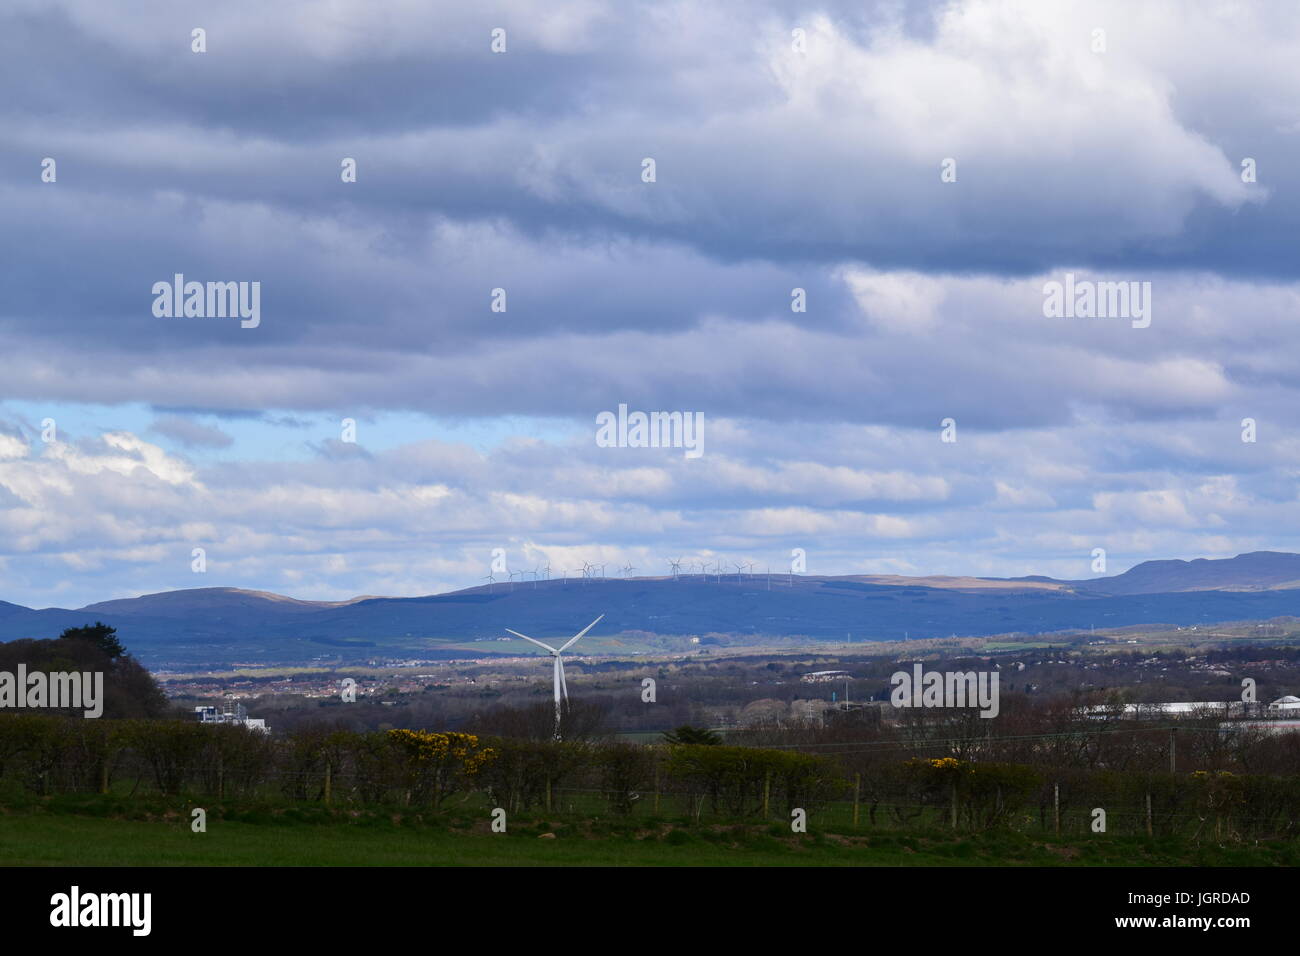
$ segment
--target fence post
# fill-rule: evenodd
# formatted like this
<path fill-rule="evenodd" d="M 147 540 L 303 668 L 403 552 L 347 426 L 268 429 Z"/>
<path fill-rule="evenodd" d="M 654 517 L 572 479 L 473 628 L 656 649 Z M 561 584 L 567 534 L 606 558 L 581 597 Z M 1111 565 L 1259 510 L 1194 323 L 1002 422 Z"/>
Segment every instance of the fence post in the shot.
<path fill-rule="evenodd" d="M 857 773 L 855 776 L 854 790 L 853 813 L 852 823 L 854 828 L 858 828 L 859 822 L 860 792 L 861 774 Z"/>
<path fill-rule="evenodd" d="M 1059 795 L 1059 783 L 1054 783 L 1054 824 L 1055 832 L 1058 836 L 1060 832 L 1060 818 Z"/>

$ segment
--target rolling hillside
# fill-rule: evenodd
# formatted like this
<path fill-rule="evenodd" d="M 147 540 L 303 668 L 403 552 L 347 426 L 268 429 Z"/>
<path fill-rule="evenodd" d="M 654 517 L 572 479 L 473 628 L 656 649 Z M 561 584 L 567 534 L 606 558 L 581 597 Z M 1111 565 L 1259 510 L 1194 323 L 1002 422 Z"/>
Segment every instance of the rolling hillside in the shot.
<path fill-rule="evenodd" d="M 1147 562 L 1116 576 L 1082 581 L 879 576 L 743 576 L 574 580 L 479 587 L 446 594 L 407 598 L 358 598 L 341 602 L 301 601 L 271 593 L 229 588 L 188 589 L 93 604 L 81 609 L 31 609 L 0 601 L 0 640 L 54 637 L 65 627 L 103 620 L 114 625 L 129 648 L 148 666 L 227 665 L 234 662 L 301 663 L 320 657 L 350 661 L 395 657 L 465 657 L 471 641 L 474 655 L 520 652 L 514 646 L 492 643 L 509 626 L 537 637 L 570 635 L 600 614 L 606 615 L 593 636 L 635 631 L 672 636 L 737 634 L 759 639 L 875 640 L 1048 631 L 1143 624 L 1184 625 L 1300 614 L 1300 555 L 1259 551 L 1230 559 Z"/>

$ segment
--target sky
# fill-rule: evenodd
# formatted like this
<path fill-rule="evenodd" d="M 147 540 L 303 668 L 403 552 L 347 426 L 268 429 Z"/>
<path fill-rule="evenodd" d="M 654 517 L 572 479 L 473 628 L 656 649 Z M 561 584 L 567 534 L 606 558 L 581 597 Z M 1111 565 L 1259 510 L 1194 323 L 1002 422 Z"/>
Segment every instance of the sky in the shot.
<path fill-rule="evenodd" d="M 847 2 L 593 0 L 459 3 L 406 0 L 228 0 L 9 0 L 0 18 L 0 406 L 0 601 L 63 607 L 181 587 L 237 586 L 314 599 L 435 593 L 550 564 L 553 577 L 594 561 L 610 575 L 667 574 L 668 558 L 787 569 L 797 548 L 810 575 L 866 573 L 1097 576 L 1148 560 L 1300 549 L 1296 227 L 1300 224 L 1300 5 L 1203 0 Z M 701 452 L 600 440 L 598 416 L 620 408 L 703 417 Z M 187 281 L 259 283 L 258 317 L 161 314 L 155 285 Z M 1147 313 L 1048 315 L 1047 287 L 1125 282 Z"/>

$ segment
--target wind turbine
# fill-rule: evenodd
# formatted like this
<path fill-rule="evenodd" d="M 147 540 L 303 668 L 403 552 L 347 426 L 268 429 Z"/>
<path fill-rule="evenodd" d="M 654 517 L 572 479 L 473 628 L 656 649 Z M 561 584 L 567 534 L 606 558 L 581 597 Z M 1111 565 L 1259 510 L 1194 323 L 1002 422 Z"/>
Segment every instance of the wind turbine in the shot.
<path fill-rule="evenodd" d="M 508 628 L 505 629 L 510 633 L 543 648 L 553 656 L 555 715 L 555 740 L 561 739 L 561 722 L 563 702 L 567 702 L 568 698 L 561 653 L 572 646 L 603 618 L 603 614 L 585 628 L 557 649 L 550 645 Z"/>
<path fill-rule="evenodd" d="M 630 565 L 630 561 L 622 570 L 626 579 L 636 568 Z"/>
<path fill-rule="evenodd" d="M 489 591 L 491 592 L 495 579 L 494 575 L 490 572 L 484 579 L 488 581 Z"/>

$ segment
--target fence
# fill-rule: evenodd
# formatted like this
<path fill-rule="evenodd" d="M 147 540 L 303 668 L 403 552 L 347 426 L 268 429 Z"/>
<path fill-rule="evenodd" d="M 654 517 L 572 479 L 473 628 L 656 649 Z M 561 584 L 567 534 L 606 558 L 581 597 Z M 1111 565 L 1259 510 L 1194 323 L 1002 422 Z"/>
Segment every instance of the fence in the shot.
<path fill-rule="evenodd" d="M 362 733 L 316 729 L 276 738 L 240 727 L 172 721 L 90 721 L 40 715 L 0 716 L 0 787 L 40 795 L 102 793 L 347 807 L 385 807 L 429 810 L 504 807 L 507 811 L 593 818 L 662 817 L 702 823 L 788 821 L 792 810 L 804 810 L 811 826 L 844 832 L 942 827 L 969 832 L 1004 829 L 1067 835 L 1103 832 L 1241 840 L 1292 837 L 1300 814 L 1300 777 L 1205 771 L 1182 773 L 1065 768 L 934 756 L 901 756 L 897 740 L 823 745 L 816 754 L 790 748 L 536 741 L 405 730 Z M 914 750 L 931 753 L 944 742 L 917 741 Z"/>

